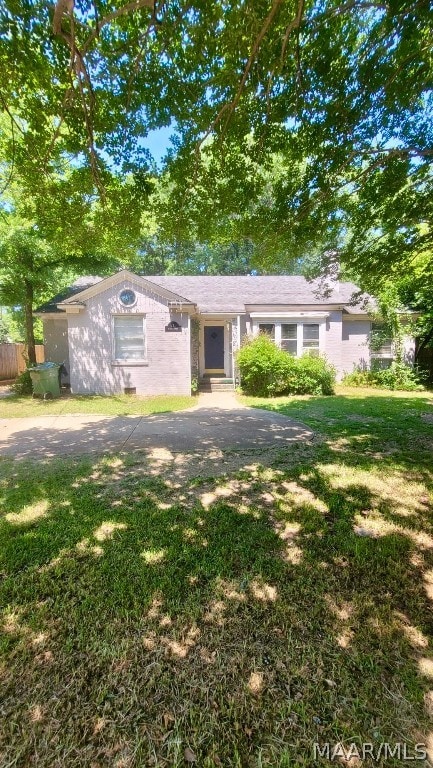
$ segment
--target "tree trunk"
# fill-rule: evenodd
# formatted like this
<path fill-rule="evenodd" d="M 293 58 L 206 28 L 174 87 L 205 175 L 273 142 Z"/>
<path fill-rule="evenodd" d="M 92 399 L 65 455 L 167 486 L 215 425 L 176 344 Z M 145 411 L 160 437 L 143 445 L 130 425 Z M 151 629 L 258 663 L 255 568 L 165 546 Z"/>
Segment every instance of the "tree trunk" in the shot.
<path fill-rule="evenodd" d="M 34 365 L 36 364 L 36 349 L 34 333 L 33 306 L 33 286 L 31 282 L 27 280 L 24 281 L 25 287 L 25 302 L 24 306 L 25 316 L 25 333 L 26 351 L 29 364 Z"/>

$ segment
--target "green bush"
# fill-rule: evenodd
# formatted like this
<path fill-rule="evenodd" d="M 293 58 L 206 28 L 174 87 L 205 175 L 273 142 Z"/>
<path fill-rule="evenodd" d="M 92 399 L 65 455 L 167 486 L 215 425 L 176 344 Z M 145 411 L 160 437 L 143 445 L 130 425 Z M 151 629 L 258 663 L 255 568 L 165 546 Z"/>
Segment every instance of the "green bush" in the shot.
<path fill-rule="evenodd" d="M 14 383 L 11 388 L 15 394 L 24 396 L 33 394 L 33 388 L 29 370 L 26 370 L 16 378 Z"/>
<path fill-rule="evenodd" d="M 317 355 L 304 354 L 301 358 L 292 358 L 293 362 L 293 367 L 286 379 L 286 392 L 292 394 L 299 394 L 330 395 L 334 394 L 335 388 L 336 373 L 334 368 L 327 362 L 325 358 Z"/>
<path fill-rule="evenodd" d="M 366 369 L 357 369 L 345 375 L 342 381 L 343 384 L 347 386 L 362 387 L 368 387 L 377 385 L 375 377 L 374 372 Z"/>
<path fill-rule="evenodd" d="M 237 354 L 237 360 L 239 367 L 242 388 L 245 393 L 254 396 L 269 397 L 286 394 L 333 394 L 335 382 L 335 370 L 323 357 L 306 355 L 300 358 L 294 357 L 278 348 L 267 334 L 260 334 L 252 339 L 247 340 Z"/>
<path fill-rule="evenodd" d="M 284 381 L 288 375 L 291 364 L 291 358 L 279 349 L 267 334 L 260 334 L 251 340 L 247 340 L 237 353 L 237 358 L 243 390 L 250 395 L 266 397 L 281 394 L 284 390 Z"/>
<path fill-rule="evenodd" d="M 414 391 L 423 389 L 421 377 L 418 371 L 414 368 L 405 364 L 394 361 L 389 368 L 380 368 L 372 366 L 370 370 L 356 370 L 344 377 L 343 384 L 350 386 L 374 386 L 392 390 Z"/>
<path fill-rule="evenodd" d="M 419 375 L 416 369 L 403 363 L 393 362 L 389 368 L 376 371 L 374 374 L 379 385 L 385 388 L 393 390 L 398 390 L 413 391 L 423 389 Z"/>

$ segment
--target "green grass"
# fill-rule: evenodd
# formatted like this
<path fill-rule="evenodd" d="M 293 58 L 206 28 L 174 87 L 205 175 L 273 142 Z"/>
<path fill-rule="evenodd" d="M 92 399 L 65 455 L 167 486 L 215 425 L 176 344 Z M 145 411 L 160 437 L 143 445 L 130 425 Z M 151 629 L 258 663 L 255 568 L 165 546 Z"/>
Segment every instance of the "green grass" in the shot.
<path fill-rule="evenodd" d="M 336 395 L 328 398 L 311 396 L 296 397 L 260 398 L 240 396 L 240 400 L 250 406 L 278 412 L 302 421 L 322 434 L 333 438 L 346 439 L 352 447 L 357 445 L 368 450 L 386 444 L 386 449 L 406 451 L 411 452 L 415 440 L 416 446 L 422 450 L 424 438 L 427 438 L 427 453 L 431 450 L 432 423 L 429 415 L 423 420 L 423 414 L 431 414 L 433 403 L 433 393 L 425 392 L 410 393 L 368 388 L 355 388 L 338 386 Z"/>
<path fill-rule="evenodd" d="M 37 398 L 14 396 L 5 397 L 0 400 L 0 418 L 32 417 L 36 416 L 68 414 L 98 414 L 110 416 L 137 415 L 145 415 L 180 410 L 190 407 L 197 401 L 192 397 L 167 395 L 151 397 L 145 397 L 126 395 L 100 396 L 68 395 L 62 395 L 62 397 L 47 401 Z"/>
<path fill-rule="evenodd" d="M 210 455 L 207 474 L 192 478 L 198 458 L 185 456 L 167 462 L 142 454 L 0 463 L 0 688 L 1 694 L 0 765 L 44 768 L 182 766 L 194 755 L 203 768 L 308 768 L 331 764 L 323 758 L 313 759 L 313 743 L 407 742 L 408 750 L 431 735 L 430 713 L 433 706 L 433 396 L 427 393 L 403 394 L 341 390 L 338 396 L 254 401 L 312 425 L 316 432 L 314 441 L 270 452 L 255 463 L 249 451 L 242 470 L 230 469 L 230 451 L 224 458 L 227 471 Z M 365 765 L 402 766 L 401 760 L 389 758 Z"/>

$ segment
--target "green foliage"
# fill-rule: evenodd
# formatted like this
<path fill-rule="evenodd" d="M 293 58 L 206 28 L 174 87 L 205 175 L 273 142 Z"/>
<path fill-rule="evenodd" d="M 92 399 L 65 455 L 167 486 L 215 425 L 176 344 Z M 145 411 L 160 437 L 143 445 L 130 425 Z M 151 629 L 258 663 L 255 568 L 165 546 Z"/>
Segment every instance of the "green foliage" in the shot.
<path fill-rule="evenodd" d="M 262 269 L 275 267 L 274 253 L 285 256 L 276 265 L 284 270 L 286 260 L 310 253 L 325 258 L 328 249 L 340 249 L 342 262 L 373 282 L 409 265 L 414 255 L 432 246 L 431 116 L 432 110 L 431 8 L 425 0 L 367 5 L 361 2 L 290 3 L 249 0 L 239 3 L 195 1 L 190 8 L 179 0 L 155 5 L 151 0 L 123 5 L 100 0 L 97 11 L 84 2 L 47 4 L 29 0 L 4 0 L 0 8 L 0 69 L 3 75 L 1 101 L 7 127 L 6 156 L 26 179 L 30 199 L 40 186 L 49 190 L 51 174 L 62 169 L 65 158 L 74 158 L 74 170 L 59 198 L 57 213 L 51 220 L 51 232 L 65 219 L 79 226 L 79 208 L 98 196 L 105 200 L 109 217 L 116 221 L 113 232 L 121 233 L 140 195 L 147 202 L 154 170 L 146 145 L 149 130 L 172 126 L 174 138 L 164 179 L 167 192 L 158 209 L 158 223 L 181 240 L 237 242 L 246 237 L 259 246 Z M 119 178 L 130 177 L 129 189 L 122 189 L 123 206 L 117 203 Z M 64 214 L 64 204 L 73 201 L 71 221 Z M 8 179 L 10 165 L 0 175 Z M 112 168 L 120 170 L 114 183 Z"/>
<path fill-rule="evenodd" d="M 323 357 L 306 355 L 299 358 L 294 357 L 279 349 L 267 334 L 260 334 L 251 339 L 247 339 L 236 355 L 240 373 L 242 389 L 248 395 L 271 397 L 284 394 L 317 394 L 330 395 L 334 393 L 335 377 L 335 371 Z"/>
<path fill-rule="evenodd" d="M 292 358 L 292 366 L 289 371 L 285 381 L 285 393 L 294 394 L 334 395 L 335 387 L 336 373 L 334 368 L 328 363 L 324 357 L 314 355 L 306 353 L 301 358 Z"/>
<path fill-rule="evenodd" d="M 0 319 L 0 343 L 10 342 L 10 338 L 9 325 L 7 321 L 3 317 L 1 318 Z"/>
<path fill-rule="evenodd" d="M 218 85 L 212 92 L 212 109 L 207 101 L 205 111 L 194 110 L 196 117 L 183 134 L 184 146 L 170 164 L 169 204 L 159 217 L 168 230 L 207 236 L 211 228 L 221 241 L 249 236 L 257 246 L 260 256 L 259 269 L 283 269 L 290 258 L 314 255 L 319 268 L 327 265 L 329 253 L 338 251 L 341 264 L 362 276 L 366 288 L 377 290 L 378 282 L 400 273 L 410 265 L 414 255 L 432 246 L 433 180 L 431 171 L 432 65 L 428 42 L 431 19 L 426 4 L 418 1 L 408 9 L 401 2 L 371 9 L 332 0 L 325 4 L 306 4 L 297 27 L 290 4 L 282 4 L 252 61 L 251 70 L 242 88 L 238 85 L 252 46 L 252 38 L 260 29 L 260 3 L 245 2 L 241 17 L 232 5 L 222 15 L 213 49 L 218 56 Z M 211 129 L 198 154 L 194 143 L 210 123 Z"/>
<path fill-rule="evenodd" d="M 375 377 L 378 384 L 386 389 L 412 391 L 423 389 L 417 370 L 401 362 L 394 361 L 389 368 L 381 370 L 373 371 Z"/>
<path fill-rule="evenodd" d="M 22 373 L 16 378 L 14 383 L 11 388 L 16 395 L 25 396 L 31 395 L 33 391 L 33 387 L 29 370 L 26 370 Z"/>
<path fill-rule="evenodd" d="M 246 340 L 237 353 L 237 361 L 239 368 L 242 387 L 245 393 L 257 396 L 272 396 L 284 393 L 284 383 L 292 362 L 291 357 L 277 347 L 268 335 L 259 333 L 255 338 Z"/>
<path fill-rule="evenodd" d="M 83 274 L 106 274 L 133 260 L 141 234 L 141 215 L 145 197 L 150 193 L 137 188 L 133 178 L 106 171 L 104 175 L 104 199 L 98 198 L 91 180 L 77 161 L 73 163 L 63 156 L 58 156 L 46 174 L 37 173 L 24 162 L 26 141 L 26 129 L 16 135 L 11 148 L 8 128 L 0 113 L 0 302 L 21 326 L 17 336 L 27 342 L 30 357 L 35 334 L 32 313 L 36 306 Z"/>
<path fill-rule="evenodd" d="M 342 383 L 347 386 L 362 387 L 368 387 L 375 386 L 377 383 L 374 372 L 368 369 L 356 368 L 352 372 L 345 374 Z"/>
<path fill-rule="evenodd" d="M 24 338 L 24 314 L 22 308 L 17 305 L 13 305 L 15 306 L 2 309 L 2 317 L 0 323 L 1 330 L 0 337 L 2 341 L 11 343 L 15 342 L 22 343 Z M 38 318 L 34 322 L 35 330 L 35 336 L 38 343 L 43 343 L 42 321 Z M 2 293 L 2 282 L 6 270 L 2 271 L 0 266 L 0 296 Z M 47 287 L 48 293 L 50 289 L 49 283 Z"/>
<path fill-rule="evenodd" d="M 392 390 L 415 391 L 423 389 L 422 382 L 422 376 L 417 369 L 398 361 L 394 361 L 389 368 L 382 368 L 373 366 L 369 369 L 364 370 L 358 369 L 346 375 L 343 380 L 343 384 L 348 386 L 363 387 L 367 387 L 374 386 Z"/>
<path fill-rule="evenodd" d="M 137 272 L 147 275 L 173 274 L 180 275 L 246 275 L 251 273 L 255 266 L 254 255 L 254 247 L 251 241 L 234 242 L 225 244 L 217 244 L 206 242 L 185 241 L 160 238 L 161 233 L 152 237 L 146 237 L 140 242 L 137 254 L 131 263 L 131 267 Z"/>

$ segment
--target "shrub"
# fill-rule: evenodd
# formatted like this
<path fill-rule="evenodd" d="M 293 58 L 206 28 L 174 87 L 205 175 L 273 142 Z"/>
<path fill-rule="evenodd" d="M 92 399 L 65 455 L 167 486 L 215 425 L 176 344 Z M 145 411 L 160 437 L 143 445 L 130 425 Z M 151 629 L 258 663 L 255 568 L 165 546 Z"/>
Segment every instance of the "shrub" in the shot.
<path fill-rule="evenodd" d="M 14 393 L 18 395 L 31 395 L 33 392 L 33 388 L 29 370 L 26 370 L 16 378 L 14 383 L 11 388 Z"/>
<path fill-rule="evenodd" d="M 373 371 L 361 369 L 356 369 L 353 371 L 345 375 L 342 381 L 343 385 L 358 387 L 364 387 L 375 386 L 376 384 L 375 376 Z"/>
<path fill-rule="evenodd" d="M 335 388 L 336 373 L 334 368 L 328 363 L 324 357 L 305 354 L 299 358 L 293 358 L 294 365 L 292 371 L 286 381 L 287 392 L 293 394 L 301 394 L 330 395 L 334 394 Z"/>
<path fill-rule="evenodd" d="M 418 372 L 414 368 L 403 363 L 393 362 L 389 368 L 373 372 L 379 385 L 385 388 L 393 390 L 400 390 L 411 391 L 423 389 Z"/>
<path fill-rule="evenodd" d="M 269 336 L 265 334 L 261 334 L 246 341 L 237 354 L 237 360 L 240 372 L 242 388 L 246 394 L 265 397 L 287 394 L 333 394 L 335 382 L 335 370 L 323 357 L 306 355 L 300 358 L 295 358 L 278 348 Z"/>
<path fill-rule="evenodd" d="M 291 365 L 291 358 L 276 346 L 270 337 L 266 334 L 260 334 L 252 339 L 247 340 L 237 353 L 237 358 L 243 390 L 250 395 L 267 397 L 282 393 L 284 389 L 284 381 L 288 375 L 288 370 Z"/>
<path fill-rule="evenodd" d="M 423 389 L 419 372 L 414 368 L 403 363 L 393 362 L 389 368 L 375 368 L 373 367 L 369 370 L 356 370 L 344 377 L 343 384 L 350 386 L 374 386 L 392 390 L 414 391 Z"/>

